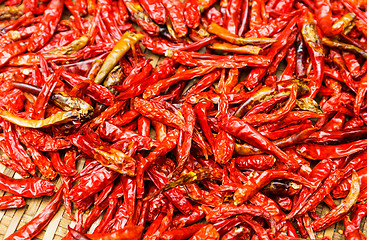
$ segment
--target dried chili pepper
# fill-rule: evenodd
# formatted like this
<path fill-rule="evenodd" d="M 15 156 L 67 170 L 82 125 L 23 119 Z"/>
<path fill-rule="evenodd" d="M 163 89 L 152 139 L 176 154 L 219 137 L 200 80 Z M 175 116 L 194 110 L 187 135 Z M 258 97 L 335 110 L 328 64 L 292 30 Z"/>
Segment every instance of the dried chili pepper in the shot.
<path fill-rule="evenodd" d="M 125 32 L 125 33 L 106 58 L 94 81 L 95 83 L 100 84 L 111 70 L 133 45 L 135 45 L 143 36 L 144 35 L 134 33 L 129 31 Z"/>
<path fill-rule="evenodd" d="M 24 206 L 25 206 L 26 203 L 22 197 L 12 196 L 4 196 L 0 197 L 0 209 L 5 209 L 20 208 Z"/>
<path fill-rule="evenodd" d="M 348 212 L 353 206 L 356 202 L 358 198 L 358 196 L 360 192 L 360 186 L 358 176 L 355 170 L 352 174 L 352 182 L 351 189 L 348 195 L 340 205 L 339 205 L 324 216 L 314 221 L 312 224 L 313 229 L 317 231 L 324 229 L 336 222 L 340 221 L 342 218 L 346 216 Z"/>
<path fill-rule="evenodd" d="M 62 189 L 61 187 L 43 211 L 30 221 L 24 225 L 14 233 L 7 237 L 6 239 L 10 240 L 11 239 L 30 239 L 36 236 L 39 232 L 43 230 L 57 212 L 59 208 L 62 198 Z"/>

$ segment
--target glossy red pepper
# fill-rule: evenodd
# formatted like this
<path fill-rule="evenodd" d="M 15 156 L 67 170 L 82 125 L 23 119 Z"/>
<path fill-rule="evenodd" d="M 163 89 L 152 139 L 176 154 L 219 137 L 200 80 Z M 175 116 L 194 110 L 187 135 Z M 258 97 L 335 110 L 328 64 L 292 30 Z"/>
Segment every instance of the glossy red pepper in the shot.
<path fill-rule="evenodd" d="M 30 239 L 36 237 L 39 232 L 43 230 L 57 212 L 60 206 L 60 205 L 62 198 L 62 189 L 61 187 L 48 204 L 45 209 L 42 210 L 38 215 L 15 232 L 6 238 L 7 239 L 9 240 L 14 239 Z"/>
<path fill-rule="evenodd" d="M 22 197 L 14 196 L 4 196 L 0 197 L 0 209 L 5 209 L 20 208 L 25 206 L 26 204 L 23 198 Z"/>

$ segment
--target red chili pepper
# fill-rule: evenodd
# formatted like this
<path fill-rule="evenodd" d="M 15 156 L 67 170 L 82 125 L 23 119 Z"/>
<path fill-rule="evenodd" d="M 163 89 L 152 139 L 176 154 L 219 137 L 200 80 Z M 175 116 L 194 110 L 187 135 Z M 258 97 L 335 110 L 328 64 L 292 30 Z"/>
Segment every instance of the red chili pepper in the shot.
<path fill-rule="evenodd" d="M 186 215 L 190 215 L 193 210 L 193 206 L 190 203 L 181 192 L 174 188 L 163 193 L 177 209 L 181 212 Z M 154 169 L 150 169 L 147 171 L 148 175 L 155 185 L 159 188 L 163 187 L 168 181 L 168 180 L 163 174 L 159 172 Z"/>
<path fill-rule="evenodd" d="M 57 212 L 60 206 L 60 205 L 62 198 L 62 189 L 61 187 L 48 204 L 45 209 L 42 210 L 38 215 L 15 232 L 6 238 L 7 239 L 9 240 L 14 239 L 31 239 L 38 235 L 37 234 L 43 230 Z"/>
<path fill-rule="evenodd" d="M 118 177 L 117 173 L 104 167 L 99 169 L 92 172 L 86 176 L 81 179 L 79 183 L 72 188 L 69 193 L 70 200 L 75 201 L 81 200 L 85 199 L 94 194 L 98 192 L 104 188 L 106 184 L 110 184 L 112 182 Z"/>
<path fill-rule="evenodd" d="M 24 200 L 22 197 L 12 196 L 4 196 L 0 197 L 0 209 L 5 209 L 20 208 L 25 206 L 26 205 Z"/>
<path fill-rule="evenodd" d="M 54 170 L 49 159 L 43 155 L 42 154 L 40 151 L 31 146 L 27 146 L 27 150 L 28 152 L 31 156 L 33 161 L 38 168 L 38 169 L 42 174 L 45 177 L 51 180 L 53 180 L 56 178 L 57 174 Z"/>
<path fill-rule="evenodd" d="M 100 163 L 104 166 L 117 172 L 131 176 L 135 176 L 135 172 L 136 164 L 135 159 L 114 148 L 107 146 L 100 145 L 99 139 L 93 139 L 92 136 L 75 135 L 70 137 L 70 139 L 73 144 L 79 148 L 84 152 L 91 157 L 96 159 Z"/>
<path fill-rule="evenodd" d="M 159 108 L 154 102 L 145 100 L 140 98 L 135 98 L 133 103 L 134 107 L 135 110 L 144 116 L 153 120 L 155 120 L 163 123 L 166 125 L 180 129 L 182 129 L 184 126 L 183 120 L 173 113 L 165 109 Z"/>
<path fill-rule="evenodd" d="M 344 231 L 345 239 L 348 240 L 361 240 L 366 238 L 359 228 L 354 225 L 350 220 L 348 216 L 347 216 L 345 217 L 344 218 L 344 227 L 345 227 Z"/>
<path fill-rule="evenodd" d="M 324 73 L 324 55 L 322 46 L 320 38 L 317 32 L 316 26 L 311 14 L 312 13 L 306 12 L 303 22 L 302 29 L 302 35 L 308 51 L 310 55 L 313 66 L 315 66 L 314 73 L 312 80 L 309 84 L 310 92 L 306 97 L 314 98 L 317 94 L 321 85 Z"/>
<path fill-rule="evenodd" d="M 358 177 L 357 173 L 353 170 L 352 177 L 352 182 L 351 189 L 348 195 L 343 201 L 343 202 L 324 216 L 316 220 L 312 223 L 312 228 L 317 231 L 324 229 L 333 224 L 339 221 L 346 216 L 348 212 L 353 206 L 357 201 L 359 193 L 360 193 L 360 186 Z"/>
<path fill-rule="evenodd" d="M 326 196 L 326 195 L 330 193 L 332 189 L 336 187 L 340 182 L 342 178 L 344 175 L 344 171 L 342 170 L 337 170 L 332 173 L 329 176 L 324 182 L 322 186 L 314 192 L 312 196 L 308 199 L 306 204 L 303 207 L 297 214 L 301 216 L 305 214 L 309 211 L 311 211 L 316 208 L 316 207 Z"/>
<path fill-rule="evenodd" d="M 29 41 L 27 49 L 31 52 L 34 52 L 44 46 L 50 39 L 54 33 L 56 29 L 57 24 L 59 21 L 62 14 L 63 6 L 63 1 L 56 0 L 52 0 L 48 6 L 48 8 L 47 8 L 40 24 L 38 27 L 38 31 L 32 34 L 32 35 Z"/>
<path fill-rule="evenodd" d="M 144 158 L 138 166 L 137 171 L 137 193 L 138 197 L 142 197 L 144 190 L 143 176 L 145 171 L 161 156 L 164 155 L 172 150 L 176 147 L 178 140 L 179 135 L 179 131 L 177 130 L 171 130 L 159 145 L 145 158 Z"/>
<path fill-rule="evenodd" d="M 20 54 L 24 53 L 27 49 L 27 45 L 29 45 L 29 40 L 21 40 L 16 42 L 15 42 L 8 45 L 0 48 L 1 53 L 0 54 L 0 66 L 4 66 L 10 59 Z"/>
<path fill-rule="evenodd" d="M 344 157 L 362 150 L 367 146 L 367 141 L 363 140 L 359 140 L 354 142 L 344 144 L 336 145 L 327 145 L 311 144 L 305 143 L 307 144 L 301 144 L 297 146 L 297 153 L 306 158 L 314 160 L 319 160 L 328 158 L 330 159 Z"/>
<path fill-rule="evenodd" d="M 194 29 L 198 27 L 200 23 L 200 13 L 199 4 L 197 0 L 185 0 L 184 7 L 185 11 L 184 12 L 185 22 L 188 27 Z"/>
<path fill-rule="evenodd" d="M 345 179 L 337 186 L 335 188 L 333 191 L 333 194 L 332 194 L 334 198 L 343 198 L 347 196 L 351 186 L 351 183 L 352 179 L 350 175 L 349 177 Z M 358 177 L 359 177 L 360 185 L 361 190 L 362 190 L 367 187 L 367 170 L 366 168 L 362 168 L 362 169 L 357 171 Z M 359 154 L 360 156 L 362 155 L 360 154 Z"/>
<path fill-rule="evenodd" d="M 127 239 L 140 239 L 143 233 L 144 228 L 140 226 L 127 226 L 119 230 L 108 233 L 106 233 L 86 234 L 86 235 L 89 239 L 96 240 L 108 240 Z"/>
<path fill-rule="evenodd" d="M 227 114 L 223 114 L 218 117 L 219 119 L 219 125 L 222 129 L 235 136 L 245 141 L 249 142 L 256 147 L 270 154 L 274 154 L 278 159 L 291 168 L 297 168 L 298 164 L 290 159 L 284 152 L 274 145 L 274 144 L 264 137 L 256 130 L 244 121 L 235 117 L 230 116 Z"/>
<path fill-rule="evenodd" d="M 189 239 L 192 240 L 199 240 L 203 239 L 218 240 L 220 237 L 219 233 L 217 231 L 214 227 L 213 225 L 209 224 L 202 227 L 198 232 L 194 233 L 196 234 Z"/>
<path fill-rule="evenodd" d="M 234 195 L 234 200 L 237 205 L 242 203 L 250 198 L 255 195 L 258 190 L 265 186 L 270 182 L 275 179 L 284 178 L 293 180 L 298 182 L 308 187 L 313 188 L 313 187 L 309 181 L 298 175 L 290 173 L 291 172 L 272 170 L 267 170 L 258 176 L 244 184 L 243 186 L 236 190 L 236 191 Z"/>
<path fill-rule="evenodd" d="M 57 172 L 61 175 L 70 177 L 74 176 L 77 172 L 77 170 L 69 167 L 62 161 L 58 152 L 49 152 L 49 154 L 52 165 Z"/>
<path fill-rule="evenodd" d="M 142 5 L 145 10 L 154 21 L 159 24 L 164 24 L 166 23 L 167 15 L 167 11 L 163 5 L 162 2 L 158 1 L 144 0 L 139 0 L 140 4 Z"/>
<path fill-rule="evenodd" d="M 16 134 L 15 133 L 14 129 L 11 124 L 11 123 L 3 119 L 0 123 L 2 128 L 4 132 L 4 137 L 8 140 L 3 143 L 2 149 L 5 153 L 7 155 L 13 160 L 17 162 L 23 169 L 32 175 L 35 175 L 35 165 L 30 158 L 23 147 L 22 147 Z"/>
<path fill-rule="evenodd" d="M 270 169 L 274 164 L 276 160 L 276 158 L 272 155 L 253 155 L 255 156 L 238 157 L 234 159 L 239 169 L 246 169 L 265 170 Z"/>

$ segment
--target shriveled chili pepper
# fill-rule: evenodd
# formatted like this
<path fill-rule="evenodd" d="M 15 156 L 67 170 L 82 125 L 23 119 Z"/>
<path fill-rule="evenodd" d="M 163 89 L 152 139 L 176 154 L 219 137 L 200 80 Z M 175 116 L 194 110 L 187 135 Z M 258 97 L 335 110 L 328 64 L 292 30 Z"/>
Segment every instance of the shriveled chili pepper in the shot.
<path fill-rule="evenodd" d="M 333 194 L 332 194 L 334 198 L 342 198 L 346 197 L 350 189 L 351 185 L 351 181 L 352 179 L 350 175 L 349 177 L 345 179 L 333 190 Z M 366 180 L 367 174 L 366 176 L 367 169 L 365 168 L 363 168 L 357 171 L 357 173 L 359 178 L 361 191 L 362 190 L 366 187 Z M 358 154 L 361 156 L 363 156 L 363 154 Z M 358 169 L 354 169 L 355 171 Z M 358 156 L 357 159 L 359 159 Z"/>
<path fill-rule="evenodd" d="M 343 202 L 324 216 L 316 220 L 312 223 L 312 228 L 317 231 L 321 230 L 326 228 L 334 223 L 339 221 L 346 216 L 348 212 L 353 206 L 357 201 L 359 193 L 360 193 L 360 186 L 358 176 L 355 170 L 352 174 L 352 182 L 351 189 L 348 195 L 343 201 Z"/>
<path fill-rule="evenodd" d="M 89 234 L 85 235 L 90 239 L 95 240 L 105 240 L 110 239 L 108 240 L 115 239 L 140 239 L 143 233 L 144 228 L 140 226 L 127 226 L 122 229 L 108 233 L 103 233 Z"/>
<path fill-rule="evenodd" d="M 241 188 L 237 189 L 234 195 L 234 200 L 237 205 L 242 203 L 247 200 L 254 195 L 259 190 L 263 187 L 265 186 L 271 181 L 275 179 L 284 178 L 290 179 L 298 182 L 308 187 L 313 188 L 313 187 L 309 181 L 298 175 L 294 174 L 284 171 L 271 170 L 267 170 L 258 176 L 244 184 Z"/>
<path fill-rule="evenodd" d="M 16 179 L 10 178 L 3 174 L 0 174 L 1 185 L 0 188 L 4 191 L 11 193 L 17 196 L 28 197 L 34 198 L 36 197 L 45 196 L 43 195 L 51 196 L 54 192 L 55 188 L 54 184 L 47 180 L 41 179 Z"/>
<path fill-rule="evenodd" d="M 70 139 L 73 144 L 79 148 L 84 152 L 90 156 L 93 157 L 104 166 L 117 172 L 131 176 L 135 176 L 135 172 L 136 164 L 135 159 L 116 149 L 112 148 L 108 146 L 99 145 L 98 141 L 92 140 L 92 137 L 88 137 L 80 135 L 76 135 L 74 136 L 70 136 Z"/>
<path fill-rule="evenodd" d="M 174 188 L 167 191 L 167 192 L 163 193 L 172 203 L 178 210 L 186 215 L 190 214 L 192 212 L 193 208 L 193 207 L 190 203 L 181 192 Z M 159 172 L 154 169 L 148 169 L 148 174 L 156 186 L 160 188 L 164 186 L 168 181 L 168 180 L 163 174 Z"/>
<path fill-rule="evenodd" d="M 62 198 L 62 187 L 61 187 L 48 204 L 45 209 L 34 218 L 8 237 L 6 239 L 10 240 L 11 239 L 31 239 L 36 236 L 39 232 L 43 230 L 57 212 L 60 206 L 60 205 Z"/>
<path fill-rule="evenodd" d="M 364 140 L 359 140 L 354 142 L 337 145 L 325 145 L 327 146 L 316 144 L 301 144 L 297 146 L 297 151 L 300 155 L 305 157 L 306 158 L 314 160 L 319 160 L 327 158 L 337 158 L 347 156 L 354 153 L 358 152 L 366 147 L 367 142 Z"/>
<path fill-rule="evenodd" d="M 366 203 L 360 203 L 362 204 L 357 204 L 354 213 L 353 211 L 352 224 L 357 228 L 359 227 L 363 219 L 366 215 Z"/>
<path fill-rule="evenodd" d="M 4 66 L 11 58 L 16 56 L 20 54 L 25 52 L 29 43 L 29 40 L 21 40 L 10 44 L 5 47 L 0 48 L 1 49 L 0 60 L 0 66 Z"/>
<path fill-rule="evenodd" d="M 176 130 L 171 130 L 167 135 L 161 143 L 138 165 L 137 174 L 137 178 L 138 184 L 137 188 L 138 196 L 141 197 L 143 192 L 144 192 L 143 185 L 143 177 L 144 173 L 150 165 L 151 165 L 156 161 L 158 157 L 165 154 L 173 149 L 177 145 L 179 132 Z"/>
<path fill-rule="evenodd" d="M 165 109 L 162 109 L 157 106 L 154 102 L 145 100 L 140 98 L 135 98 L 134 101 L 134 109 L 138 112 L 142 114 L 142 115 L 151 119 L 154 120 L 161 122 L 169 126 L 174 127 L 180 129 L 182 129 L 184 126 L 183 120 L 176 115 Z"/>
<path fill-rule="evenodd" d="M 20 208 L 24 206 L 25 206 L 26 203 L 22 197 L 12 196 L 4 196 L 0 197 L 0 209 L 5 209 Z"/>
<path fill-rule="evenodd" d="M 321 45 L 321 41 L 319 36 L 317 32 L 316 26 L 313 19 L 311 14 L 307 11 L 302 28 L 302 35 L 307 48 L 309 53 L 311 57 L 311 60 L 315 69 L 314 71 L 315 73 L 312 80 L 309 84 L 310 90 L 310 94 L 306 97 L 314 98 L 319 90 L 321 85 L 324 73 L 324 66 L 323 49 Z M 327 19 L 327 17 L 324 18 Z"/>
<path fill-rule="evenodd" d="M 30 41 L 28 45 L 28 51 L 33 52 L 34 52 L 44 46 L 54 33 L 56 29 L 57 24 L 59 21 L 62 14 L 63 6 L 63 1 L 58 1 L 54 0 L 49 4 L 47 9 L 38 28 L 39 30 L 32 34 Z"/>
<path fill-rule="evenodd" d="M 234 159 L 235 162 L 239 169 L 246 169 L 265 170 L 269 169 L 275 164 L 276 158 L 272 155 L 253 155 L 255 156 L 238 157 Z"/>
<path fill-rule="evenodd" d="M 354 240 L 363 239 L 366 237 L 361 232 L 359 228 L 354 225 L 353 225 L 348 216 L 344 217 L 344 227 L 345 227 L 344 231 L 345 239 L 347 240 L 349 240 L 356 239 Z"/>
<path fill-rule="evenodd" d="M 308 199 L 306 204 L 303 207 L 298 213 L 300 215 L 306 214 L 309 211 L 313 210 L 319 204 L 322 199 L 326 197 L 326 195 L 330 193 L 332 189 L 336 187 L 339 183 L 344 175 L 344 171 L 342 170 L 337 170 L 332 173 L 329 176 L 324 182 L 322 186 L 317 190 L 314 192 L 312 196 Z"/>
<path fill-rule="evenodd" d="M 81 181 L 70 190 L 69 195 L 71 200 L 74 201 L 86 199 L 88 197 L 101 190 L 105 187 L 105 184 L 108 184 L 112 182 L 118 177 L 117 173 L 104 167 L 99 169 L 92 172 L 86 176 L 81 179 Z"/>
<path fill-rule="evenodd" d="M 134 21 L 146 31 L 151 34 L 156 36 L 159 32 L 159 26 L 155 24 L 139 3 L 138 1 L 132 0 L 123 0 L 123 2 L 127 9 L 130 13 L 130 18 Z"/>
<path fill-rule="evenodd" d="M 291 160 L 284 152 L 274 145 L 274 144 L 264 137 L 252 127 L 244 121 L 232 116 L 222 114 L 219 117 L 219 126 L 226 131 L 234 136 L 238 137 L 243 140 L 247 141 L 266 152 L 273 154 L 281 161 L 288 165 L 289 167 L 293 168 L 297 168 L 298 164 Z"/>

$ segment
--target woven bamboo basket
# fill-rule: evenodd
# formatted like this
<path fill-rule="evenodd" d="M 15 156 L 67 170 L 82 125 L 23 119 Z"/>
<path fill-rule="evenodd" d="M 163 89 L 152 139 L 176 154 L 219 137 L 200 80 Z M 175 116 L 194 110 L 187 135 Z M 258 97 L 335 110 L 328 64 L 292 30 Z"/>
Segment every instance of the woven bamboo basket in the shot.
<path fill-rule="evenodd" d="M 25 207 L 19 209 L 5 210 L 0 210 L 0 240 L 4 239 L 21 227 L 26 223 L 31 220 L 45 208 L 52 197 L 41 197 L 43 198 L 29 199 L 31 198 L 25 199 L 26 203 Z M 75 224 L 67 215 L 64 207 L 62 204 L 59 210 L 48 225 L 35 239 L 56 240 L 61 240 L 67 233 L 69 224 L 72 228 Z M 343 231 L 344 227 L 342 223 L 338 223 L 331 226 L 325 230 L 317 233 L 317 237 L 327 236 L 334 240 L 340 240 L 344 239 Z M 12 170 L 0 164 L 0 172 L 10 177 L 19 178 L 21 176 L 17 174 Z M 148 50 L 145 53 L 146 58 L 152 58 L 151 64 L 155 67 L 161 58 Z M 321 217 L 331 210 L 325 205 L 319 205 L 316 210 L 316 213 Z M 367 226 L 365 219 L 360 226 L 361 231 L 367 235 Z M 80 172 L 84 165 L 84 161 L 80 160 L 77 164 L 77 168 Z M 102 217 L 102 215 L 94 224 L 88 232 L 93 232 L 94 229 L 98 224 Z M 61 181 L 59 177 L 54 182 L 58 189 L 61 185 Z M 10 195 L 0 190 L 0 196 Z M 75 218 L 77 218 L 75 208 L 73 212 Z M 84 214 L 84 219 L 88 216 L 88 211 Z M 281 68 L 279 72 L 283 72 Z M 144 49 L 143 45 L 141 49 Z M 340 202 L 336 202 L 338 205 Z"/>

